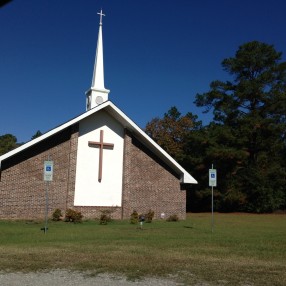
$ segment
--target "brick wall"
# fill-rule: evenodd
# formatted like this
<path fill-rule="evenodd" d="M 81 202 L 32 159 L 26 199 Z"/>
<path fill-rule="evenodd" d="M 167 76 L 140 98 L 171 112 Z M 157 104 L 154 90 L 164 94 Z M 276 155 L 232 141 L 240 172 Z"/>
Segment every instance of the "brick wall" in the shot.
<path fill-rule="evenodd" d="M 62 131 L 15 155 L 2 161 L 2 167 L 0 187 L 0 218 L 11 219 L 43 219 L 45 214 L 45 192 L 47 185 L 43 180 L 43 175 L 44 161 L 49 159 L 54 161 L 54 174 L 53 181 L 48 183 L 49 205 L 49 215 L 57 208 L 64 209 L 70 206 L 72 193 L 75 181 L 76 151 L 78 132 L 78 126 L 76 125 Z"/>
<path fill-rule="evenodd" d="M 125 170 L 123 186 L 123 218 L 129 218 L 134 209 L 139 213 L 147 213 L 151 208 L 155 213 L 155 218 L 160 218 L 160 213 L 165 213 L 166 217 L 175 214 L 181 219 L 185 219 L 186 213 L 186 192 L 181 189 L 179 176 L 175 174 L 162 162 L 142 145 L 126 130 L 125 136 L 124 161 L 124 168 Z"/>
<path fill-rule="evenodd" d="M 181 219 L 185 219 L 186 207 L 186 193 L 180 189 L 180 178 L 170 170 L 156 157 L 126 131 L 124 147 L 124 166 L 122 208 L 92 207 L 74 207 L 75 180 L 78 132 L 78 125 L 75 125 L 3 161 L 0 185 L 0 219 L 44 219 L 45 213 L 45 192 L 47 185 L 43 180 L 43 173 L 44 161 L 49 159 L 54 161 L 54 174 L 53 181 L 48 184 L 49 204 L 49 218 L 57 207 L 64 213 L 66 209 L 71 208 L 82 212 L 85 218 L 95 218 L 100 216 L 102 210 L 111 209 L 113 219 L 129 218 L 134 209 L 141 213 L 146 213 L 150 209 L 154 211 L 157 219 L 163 211 L 167 216 L 177 214 Z"/>

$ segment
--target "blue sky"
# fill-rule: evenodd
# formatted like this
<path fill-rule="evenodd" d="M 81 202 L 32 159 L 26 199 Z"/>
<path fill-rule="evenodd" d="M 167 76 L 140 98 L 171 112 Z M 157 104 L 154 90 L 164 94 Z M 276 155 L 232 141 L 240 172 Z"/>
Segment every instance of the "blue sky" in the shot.
<path fill-rule="evenodd" d="M 103 33 L 105 80 L 105 87 L 110 90 L 109 99 L 143 129 L 147 122 L 156 117 L 162 117 L 172 106 L 176 106 L 183 115 L 190 111 L 206 124 L 212 118 L 211 114 L 205 115 L 202 108 L 197 108 L 193 102 L 197 93 L 208 92 L 210 81 L 227 79 L 228 75 L 222 70 L 221 63 L 223 59 L 234 56 L 239 46 L 249 41 L 256 40 L 274 45 L 277 51 L 283 52 L 283 61 L 286 56 L 286 0 L 231 0 L 109 0 L 51 0 L 47 1 L 31 0 L 24 1 L 14 0 L 0 9 L 0 95 L 1 99 L 0 118 L 0 135 L 10 133 L 16 136 L 19 142 L 28 142 L 37 130 L 45 132 L 85 112 L 85 91 L 90 89 L 96 48 L 99 19 L 97 13 L 102 8 L 106 15 L 103 19 Z"/>

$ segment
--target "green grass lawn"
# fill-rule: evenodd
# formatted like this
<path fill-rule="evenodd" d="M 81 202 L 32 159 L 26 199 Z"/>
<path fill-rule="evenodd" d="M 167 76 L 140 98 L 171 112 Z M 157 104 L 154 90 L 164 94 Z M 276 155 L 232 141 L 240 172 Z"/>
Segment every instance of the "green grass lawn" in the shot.
<path fill-rule="evenodd" d="M 215 214 L 215 230 L 211 232 L 211 214 L 188 214 L 187 220 L 176 222 L 154 221 L 149 224 L 145 223 L 142 230 L 126 221 L 114 221 L 106 225 L 99 225 L 98 221 L 88 221 L 81 224 L 76 224 L 60 222 L 49 222 L 49 231 L 45 234 L 40 229 L 45 223 L 0 221 L 0 271 L 43 271 L 55 269 L 65 269 L 87 271 L 91 274 L 96 274 L 102 272 L 109 272 L 123 274 L 132 279 L 148 276 L 171 277 L 190 286 L 199 282 L 208 282 L 214 285 L 286 285 L 286 215 Z"/>

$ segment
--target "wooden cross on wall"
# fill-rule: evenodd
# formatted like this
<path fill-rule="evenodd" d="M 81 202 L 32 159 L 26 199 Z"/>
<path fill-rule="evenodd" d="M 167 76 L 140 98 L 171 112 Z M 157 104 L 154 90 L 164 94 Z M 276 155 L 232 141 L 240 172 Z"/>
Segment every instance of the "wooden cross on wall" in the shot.
<path fill-rule="evenodd" d="M 100 130 L 100 142 L 88 141 L 88 146 L 91 147 L 95 147 L 99 148 L 99 164 L 98 177 L 98 181 L 101 182 L 102 178 L 102 174 L 103 156 L 103 149 L 113 149 L 114 145 L 113 143 L 107 143 L 103 142 L 103 138 L 104 132 L 103 130 Z"/>

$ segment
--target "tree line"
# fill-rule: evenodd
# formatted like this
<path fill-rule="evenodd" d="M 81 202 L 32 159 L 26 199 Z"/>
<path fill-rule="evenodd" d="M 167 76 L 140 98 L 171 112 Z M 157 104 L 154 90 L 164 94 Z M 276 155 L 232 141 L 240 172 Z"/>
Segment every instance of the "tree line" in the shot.
<path fill-rule="evenodd" d="M 25 143 L 21 143 L 17 142 L 17 137 L 11 134 L 5 134 L 0 136 L 0 156 L 20 146 L 24 144 Z M 41 131 L 38 130 L 31 138 L 31 140 L 32 140 L 42 135 Z"/>
<path fill-rule="evenodd" d="M 199 181 L 198 185 L 192 185 L 188 191 L 187 210 L 192 211 L 209 211 L 211 202 L 211 190 L 208 184 L 208 171 L 213 163 L 218 172 L 218 184 L 214 194 L 215 210 L 227 212 L 242 211 L 259 213 L 270 212 L 280 209 L 286 209 L 286 69 L 286 63 L 282 61 L 282 53 L 276 51 L 273 46 L 256 41 L 252 41 L 239 47 L 234 57 L 222 60 L 222 67 L 229 75 L 232 80 L 226 81 L 216 80 L 210 83 L 210 91 L 196 95 L 195 102 L 196 106 L 204 108 L 204 112 L 212 112 L 213 118 L 211 122 L 204 126 L 197 116 L 190 112 L 183 116 L 176 107 L 172 107 L 162 118 L 154 118 L 146 125 L 146 133 L 150 136 L 194 176 Z"/>
<path fill-rule="evenodd" d="M 209 211 L 211 203 L 211 190 L 208 184 L 208 171 L 213 163 L 218 172 L 218 184 L 214 193 L 215 210 L 225 212 L 242 211 L 260 213 L 270 212 L 286 209 L 286 62 L 282 62 L 282 53 L 276 51 L 273 46 L 256 41 L 252 41 L 239 47 L 234 57 L 223 59 L 222 64 L 223 70 L 227 72 L 232 80 L 226 81 L 216 80 L 210 83 L 210 88 L 208 92 L 196 95 L 195 104 L 199 107 L 204 108 L 204 112 L 212 112 L 213 118 L 209 124 L 203 125 L 198 116 L 189 112 L 183 116 L 176 107 L 172 107 L 164 114 L 163 118 L 155 118 L 148 122 L 145 129 L 146 133 L 151 137 L 197 179 L 198 184 L 190 186 L 187 192 L 187 211 Z M 0 155 L 5 153 L 19 146 L 16 137 L 10 134 L 0 136 Z M 42 133 L 38 131 L 31 139 L 38 137 Z"/>

